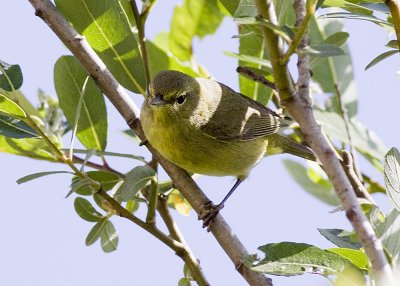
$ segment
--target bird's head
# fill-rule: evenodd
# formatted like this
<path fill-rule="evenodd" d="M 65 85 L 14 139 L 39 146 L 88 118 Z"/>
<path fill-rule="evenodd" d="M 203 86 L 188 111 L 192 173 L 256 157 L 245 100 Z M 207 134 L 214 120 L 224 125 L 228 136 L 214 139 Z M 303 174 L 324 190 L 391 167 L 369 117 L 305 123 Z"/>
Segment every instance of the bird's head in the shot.
<path fill-rule="evenodd" d="M 170 115 L 178 114 L 182 117 L 189 117 L 198 104 L 200 91 L 200 86 L 196 79 L 186 74 L 176 71 L 170 70 L 168 71 L 162 71 L 155 76 L 153 80 L 149 85 L 147 101 L 151 108 L 154 112 L 167 113 Z"/>

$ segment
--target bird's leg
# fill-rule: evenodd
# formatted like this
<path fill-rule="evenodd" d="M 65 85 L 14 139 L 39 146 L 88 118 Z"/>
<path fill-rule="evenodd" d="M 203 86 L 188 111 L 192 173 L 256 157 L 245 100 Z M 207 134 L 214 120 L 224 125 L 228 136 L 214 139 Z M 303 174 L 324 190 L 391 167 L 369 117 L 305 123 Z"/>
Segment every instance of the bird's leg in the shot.
<path fill-rule="evenodd" d="M 198 216 L 199 220 L 203 220 L 203 228 L 207 227 L 207 231 L 210 231 L 209 227 L 210 225 L 218 214 L 221 209 L 223 208 L 225 203 L 228 199 L 242 182 L 243 182 L 243 180 L 238 178 L 234 185 L 233 186 L 228 193 L 219 204 L 215 205 L 211 201 L 205 204 L 200 212 Z"/>

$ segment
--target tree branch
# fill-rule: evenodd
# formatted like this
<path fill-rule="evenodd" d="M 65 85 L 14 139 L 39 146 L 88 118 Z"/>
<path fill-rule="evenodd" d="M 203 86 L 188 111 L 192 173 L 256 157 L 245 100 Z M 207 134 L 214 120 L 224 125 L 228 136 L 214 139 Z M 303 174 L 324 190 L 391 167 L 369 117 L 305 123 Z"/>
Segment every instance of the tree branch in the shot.
<path fill-rule="evenodd" d="M 397 0 L 384 0 L 385 4 L 389 9 L 393 20 L 393 24 L 396 32 L 396 36 L 398 45 L 398 49 L 400 50 L 400 6 Z"/>
<path fill-rule="evenodd" d="M 274 55 L 280 56 L 282 52 L 280 47 L 276 40 L 276 36 L 274 32 L 266 27 L 262 27 L 265 41 L 270 52 L 271 62 L 280 96 L 283 104 L 299 124 L 304 135 L 306 141 L 317 155 L 323 166 L 346 212 L 347 217 L 351 223 L 367 254 L 370 260 L 375 277 L 377 278 L 378 284 L 384 277 L 390 281 L 394 281 L 392 272 L 385 256 L 381 242 L 377 238 L 371 225 L 362 211 L 351 185 L 341 165 L 337 154 L 323 133 L 313 114 L 311 99 L 309 92 L 310 71 L 309 68 L 309 55 L 304 51 L 304 47 L 308 45 L 308 35 L 306 31 L 298 47 L 298 63 L 299 77 L 297 83 L 298 89 L 297 94 L 294 90 L 293 85 L 290 79 L 288 68 L 279 64 L 279 59 L 272 60 Z M 276 23 L 276 17 L 274 11 L 272 0 L 256 0 L 256 5 L 260 15 L 271 22 Z M 305 12 L 305 5 L 304 0 L 294 0 L 294 7 L 298 23 L 303 23 Z"/>
<path fill-rule="evenodd" d="M 49 0 L 28 0 L 36 10 L 36 15 L 40 17 L 54 32 L 60 39 L 76 57 L 96 82 L 99 87 L 115 107 L 128 124 L 135 132 L 142 141 L 146 142 L 140 123 L 139 116 L 139 110 L 120 84 L 115 79 L 107 68 L 90 46 L 86 40 L 73 29 Z M 265 286 L 272 285 L 271 281 L 262 274 L 250 270 L 244 265 L 243 260 L 249 254 L 238 238 L 220 214 L 219 213 L 210 227 L 211 232 L 235 265 L 237 270 L 250 285 Z M 147 142 L 146 145 L 171 178 L 174 183 L 198 214 L 203 206 L 210 201 L 197 185 L 192 179 L 187 172 L 171 163 L 162 157 Z"/>

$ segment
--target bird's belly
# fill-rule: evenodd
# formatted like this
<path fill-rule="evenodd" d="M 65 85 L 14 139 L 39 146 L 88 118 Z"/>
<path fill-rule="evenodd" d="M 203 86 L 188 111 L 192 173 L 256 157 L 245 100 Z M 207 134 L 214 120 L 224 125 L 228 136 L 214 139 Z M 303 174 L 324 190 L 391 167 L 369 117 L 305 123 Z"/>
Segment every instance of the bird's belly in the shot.
<path fill-rule="evenodd" d="M 267 141 L 262 138 L 244 141 L 222 141 L 207 135 L 197 130 L 190 132 L 183 131 L 175 128 L 169 129 L 167 133 L 163 128 L 152 128 L 149 130 L 145 130 L 146 136 L 151 144 L 156 149 L 166 158 L 175 164 L 190 172 L 215 176 L 228 176 L 245 177 L 253 166 L 263 157 L 266 149 Z M 163 132 L 156 132 L 156 130 L 163 130 Z"/>

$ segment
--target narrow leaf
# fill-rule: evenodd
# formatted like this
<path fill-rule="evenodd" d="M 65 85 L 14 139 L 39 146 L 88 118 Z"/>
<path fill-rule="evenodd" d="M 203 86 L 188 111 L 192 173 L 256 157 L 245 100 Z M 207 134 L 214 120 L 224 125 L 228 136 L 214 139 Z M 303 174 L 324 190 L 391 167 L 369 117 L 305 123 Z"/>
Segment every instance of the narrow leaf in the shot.
<path fill-rule="evenodd" d="M 255 271 L 275 275 L 282 275 L 287 276 L 300 275 L 306 273 L 320 274 L 325 276 L 339 273 L 349 267 L 354 267 L 354 265 L 348 260 L 335 253 L 307 244 L 290 242 L 282 242 L 280 243 L 275 243 L 267 244 L 258 248 L 260 250 L 265 254 L 265 258 L 261 261 L 248 266 Z"/>
<path fill-rule="evenodd" d="M 22 85 L 23 81 L 23 77 L 21 69 L 19 65 L 11 65 L 4 62 L 0 60 L 0 88 L 5 90 L 7 91 L 11 91 L 18 90 Z"/>
<path fill-rule="evenodd" d="M 21 139 L 26 138 L 38 138 L 39 136 L 34 129 L 33 129 L 27 124 L 19 119 L 14 118 L 3 115 L 0 114 L 0 135 L 11 138 Z"/>
<path fill-rule="evenodd" d="M 121 196 L 123 201 L 134 200 L 138 191 L 145 187 L 149 182 L 155 175 L 155 171 L 150 167 L 146 165 L 147 166 L 140 166 L 136 167 L 130 171 L 126 174 L 124 182 L 118 190 L 115 196 Z"/>
<path fill-rule="evenodd" d="M 95 224 L 88 234 L 85 242 L 87 246 L 89 246 L 93 244 L 102 236 L 105 229 L 107 225 L 108 221 L 108 217 L 103 217 Z"/>
<path fill-rule="evenodd" d="M 112 173 L 103 171 L 88 171 L 87 174 L 90 179 L 99 183 L 105 191 L 108 191 L 113 188 L 115 184 L 121 181 L 120 177 Z M 93 194 L 92 190 L 89 186 L 85 185 L 81 185 L 80 187 L 75 189 L 75 193 L 82 195 L 91 195 Z"/>
<path fill-rule="evenodd" d="M 90 149 L 91 150 L 77 149 L 73 149 L 73 153 L 76 154 L 86 154 L 86 155 L 92 152 L 94 152 L 95 155 L 100 156 L 108 156 L 115 157 L 128 158 L 138 160 L 144 162 L 146 162 L 145 161 L 144 157 L 140 156 L 132 155 L 133 154 L 119 153 L 106 151 L 102 151 Z M 63 149 L 63 151 L 69 151 L 69 149 Z"/>
<path fill-rule="evenodd" d="M 309 54 L 320 57 L 328 57 L 345 55 L 345 52 L 340 48 L 334 45 L 331 45 L 326 43 L 322 43 L 322 44 L 310 46 L 305 49 Z"/>
<path fill-rule="evenodd" d="M 16 139 L 3 136 L 0 135 L 0 152 L 4 152 L 21 156 L 23 156 L 35 159 L 51 161 L 53 162 L 58 160 L 53 154 L 47 145 L 41 140 L 29 138 L 21 139 Z"/>
<path fill-rule="evenodd" d="M 348 248 L 357 250 L 361 248 L 362 246 L 360 242 L 354 241 L 355 238 L 352 234 L 352 233 L 345 230 L 339 229 L 318 229 L 321 235 L 322 235 L 331 242 L 337 246 L 343 248 Z"/>
<path fill-rule="evenodd" d="M 118 245 L 119 239 L 118 235 L 112 222 L 108 220 L 103 231 L 101 235 L 101 244 L 102 250 L 106 253 L 108 253 L 116 250 Z"/>
<path fill-rule="evenodd" d="M 9 99 L 5 96 L 1 94 L 0 95 L 0 112 L 4 113 L 10 116 L 26 117 L 26 115 L 22 108 L 17 104 L 13 101 Z"/>
<path fill-rule="evenodd" d="M 17 180 L 16 182 L 19 184 L 25 183 L 32 180 L 45 176 L 49 175 L 65 173 L 69 174 L 73 174 L 73 173 L 66 171 L 50 171 L 46 172 L 40 172 L 31 174 L 23 177 Z"/>
<path fill-rule="evenodd" d="M 104 98 L 102 94 L 96 85 L 93 79 L 89 79 L 87 83 L 86 90 L 83 96 L 83 101 L 76 134 L 81 143 L 88 149 L 94 148 L 98 150 L 104 150 L 106 146 L 107 134 L 107 116 Z M 71 56 L 63 56 L 56 62 L 54 70 L 54 76 L 55 86 L 59 100 L 60 105 L 70 126 L 74 126 L 78 104 L 82 94 L 82 88 L 88 75 L 76 58 Z"/>
<path fill-rule="evenodd" d="M 391 50 L 383 53 L 374 58 L 365 68 L 365 70 L 367 70 L 372 67 L 374 66 L 385 59 L 395 54 L 399 53 L 399 52 L 398 48 L 397 50 Z"/>
<path fill-rule="evenodd" d="M 100 220 L 103 216 L 93 207 L 89 201 L 83 198 L 79 197 L 77 197 L 74 202 L 74 206 L 75 210 L 80 217 L 85 220 L 91 222 L 96 222 Z"/>

